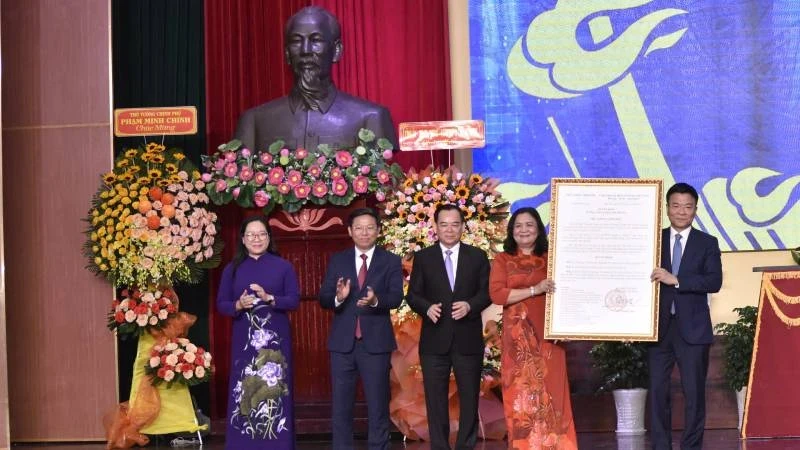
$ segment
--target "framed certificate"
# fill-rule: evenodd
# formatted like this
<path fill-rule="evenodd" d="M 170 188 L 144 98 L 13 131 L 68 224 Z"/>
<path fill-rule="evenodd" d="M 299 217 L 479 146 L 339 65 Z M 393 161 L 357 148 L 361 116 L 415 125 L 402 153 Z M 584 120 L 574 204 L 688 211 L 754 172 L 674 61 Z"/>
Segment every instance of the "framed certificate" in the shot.
<path fill-rule="evenodd" d="M 662 180 L 642 179 L 576 179 L 554 178 L 551 184 L 551 213 L 548 260 L 548 277 L 555 281 L 556 289 L 546 297 L 545 339 L 658 341 L 658 284 L 650 281 L 651 270 L 660 265 L 662 198 Z"/>

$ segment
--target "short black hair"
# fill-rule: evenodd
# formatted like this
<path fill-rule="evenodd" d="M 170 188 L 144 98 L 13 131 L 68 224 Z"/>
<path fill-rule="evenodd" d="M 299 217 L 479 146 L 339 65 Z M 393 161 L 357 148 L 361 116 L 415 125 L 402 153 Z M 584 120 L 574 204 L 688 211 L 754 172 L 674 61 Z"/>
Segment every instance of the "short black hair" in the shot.
<path fill-rule="evenodd" d="M 461 222 L 465 222 L 464 214 L 460 207 L 454 204 L 449 203 L 447 204 L 442 204 L 438 205 L 434 213 L 434 222 L 438 222 L 438 217 L 442 211 L 458 211 L 461 221 Z"/>
<path fill-rule="evenodd" d="M 324 18 L 327 23 L 328 27 L 331 32 L 332 42 L 336 42 L 340 40 L 341 36 L 341 28 L 338 19 L 328 10 L 319 6 L 309 6 L 303 8 L 289 18 L 285 25 L 284 36 L 288 38 L 289 33 L 293 26 L 295 21 L 302 16 L 319 14 Z"/>
<path fill-rule="evenodd" d="M 516 222 L 519 215 L 525 213 L 529 214 L 534 218 L 537 225 L 538 235 L 534 243 L 533 253 L 537 256 L 541 256 L 548 251 L 548 240 L 543 222 L 537 210 L 532 207 L 523 207 L 514 212 L 508 221 L 507 230 L 507 235 L 503 243 L 504 252 L 511 254 L 516 254 L 519 246 L 513 237 L 513 230 Z"/>
<path fill-rule="evenodd" d="M 377 226 L 380 230 L 381 224 L 380 219 L 378 213 L 372 208 L 365 207 L 363 208 L 358 208 L 352 211 L 349 215 L 347 220 L 347 224 L 348 228 L 351 228 L 353 223 L 356 218 L 361 216 L 368 215 L 374 218 Z"/>
<path fill-rule="evenodd" d="M 669 202 L 670 198 L 673 194 L 690 194 L 694 198 L 696 205 L 699 201 L 699 197 L 697 192 L 695 188 L 688 184 L 683 182 L 680 182 L 673 185 L 667 192 L 666 197 L 666 201 Z"/>

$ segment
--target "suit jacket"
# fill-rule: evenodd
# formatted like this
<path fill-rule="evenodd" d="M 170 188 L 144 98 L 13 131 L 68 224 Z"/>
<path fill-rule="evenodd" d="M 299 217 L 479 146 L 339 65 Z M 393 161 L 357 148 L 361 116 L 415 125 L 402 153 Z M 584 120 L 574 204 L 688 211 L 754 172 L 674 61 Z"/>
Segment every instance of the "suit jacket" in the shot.
<path fill-rule="evenodd" d="M 374 132 L 377 137 L 386 137 L 396 148 L 397 144 L 396 134 L 389 111 L 380 105 L 347 94 L 331 87 L 329 95 L 333 99 L 324 103 L 328 108 L 322 112 L 306 110 L 302 108 L 292 110 L 289 97 L 282 97 L 245 111 L 239 119 L 235 136 L 242 141 L 245 147 L 259 151 L 267 149 L 275 140 L 282 139 L 288 148 L 303 148 L 315 150 L 319 144 L 329 144 L 332 148 L 355 147 L 357 134 L 361 128 L 367 128 Z"/>
<path fill-rule="evenodd" d="M 423 318 L 419 348 L 420 354 L 447 354 L 453 345 L 454 352 L 462 354 L 475 354 L 484 352 L 483 330 L 481 313 L 490 303 L 488 286 L 489 272 L 489 262 L 485 251 L 461 242 L 459 250 L 454 289 L 450 288 L 441 248 L 439 242 L 415 253 L 408 292 L 406 299 L 411 308 Z M 451 319 L 453 301 L 467 301 L 471 308 L 467 316 L 458 321 Z M 441 318 L 434 324 L 427 316 L 427 311 L 430 306 L 442 302 Z"/>
<path fill-rule="evenodd" d="M 678 275 L 679 288 L 661 283 L 660 288 L 659 327 L 659 339 L 663 338 L 667 328 L 671 304 L 675 302 L 676 317 L 680 333 L 683 339 L 690 344 L 712 344 L 713 336 L 707 295 L 719 291 L 722 281 L 721 252 L 716 238 L 693 227 L 684 246 Z M 670 227 L 662 230 L 661 267 L 672 272 L 670 244 Z"/>
<path fill-rule="evenodd" d="M 355 247 L 343 251 L 334 254 L 329 261 L 325 277 L 320 290 L 319 297 L 321 307 L 334 310 L 334 317 L 328 343 L 328 351 L 347 353 L 353 350 L 355 340 L 356 318 L 360 316 L 360 327 L 365 348 L 368 353 L 389 353 L 397 348 L 390 317 L 390 310 L 398 307 L 403 299 L 403 278 L 400 258 L 380 247 L 376 247 L 369 265 L 365 285 L 361 290 L 358 285 L 358 269 L 355 264 Z M 351 281 L 349 295 L 339 306 L 335 306 L 336 284 L 340 277 Z M 357 307 L 356 302 L 367 294 L 367 286 L 371 287 L 378 300 L 377 306 Z"/>

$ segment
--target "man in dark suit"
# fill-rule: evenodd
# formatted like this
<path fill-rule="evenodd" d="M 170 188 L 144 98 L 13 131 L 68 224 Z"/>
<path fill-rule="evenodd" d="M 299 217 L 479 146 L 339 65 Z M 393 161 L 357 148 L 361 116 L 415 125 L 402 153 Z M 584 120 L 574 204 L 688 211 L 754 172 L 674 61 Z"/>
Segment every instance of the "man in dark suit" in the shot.
<path fill-rule="evenodd" d="M 361 377 L 368 408 L 368 445 L 373 450 L 389 448 L 390 355 L 397 347 L 390 319 L 390 310 L 399 307 L 403 297 L 403 278 L 400 258 L 375 245 L 380 231 L 380 223 L 377 213 L 368 207 L 353 210 L 348 219 L 348 232 L 355 246 L 331 256 L 319 295 L 321 307 L 335 311 L 328 343 L 331 361 L 333 414 L 332 421 L 334 449 L 353 449 L 353 414 L 357 378 Z"/>
<path fill-rule="evenodd" d="M 685 401 L 684 419 L 685 425 L 681 440 L 681 450 L 702 449 L 705 420 L 705 385 L 709 360 L 709 349 L 713 339 L 708 299 L 708 294 L 718 292 L 722 283 L 721 255 L 717 239 L 691 226 L 697 210 L 698 194 L 693 187 L 685 183 L 677 183 L 668 190 L 666 197 L 670 227 L 662 231 L 661 267 L 654 269 L 650 279 L 660 284 L 659 327 L 659 342 L 650 347 L 648 354 L 650 379 L 652 440 L 654 450 L 671 450 L 671 422 L 670 377 L 676 361 L 679 368 Z"/>
<path fill-rule="evenodd" d="M 449 204 L 437 207 L 434 217 L 438 243 L 417 252 L 414 258 L 407 300 L 412 309 L 423 317 L 419 349 L 431 446 L 432 450 L 449 449 L 449 390 L 451 367 L 455 374 L 460 406 L 459 426 L 456 443 L 457 450 L 474 448 L 477 440 L 478 404 L 484 347 L 481 313 L 490 303 L 488 288 L 489 262 L 485 252 L 475 247 L 459 242 L 465 227 L 463 214 L 459 207 Z"/>
<path fill-rule="evenodd" d="M 278 139 L 284 140 L 287 147 L 296 148 L 316 149 L 319 144 L 328 144 L 335 148 L 355 146 L 358 131 L 362 128 L 369 128 L 379 137 L 385 137 L 396 147 L 397 138 L 390 114 L 386 108 L 337 90 L 331 78 L 331 67 L 342 57 L 342 46 L 339 21 L 328 11 L 316 5 L 302 9 L 288 20 L 285 29 L 285 59 L 292 66 L 295 82 L 290 94 L 246 111 L 240 118 L 235 135 L 248 148 L 261 151 Z"/>

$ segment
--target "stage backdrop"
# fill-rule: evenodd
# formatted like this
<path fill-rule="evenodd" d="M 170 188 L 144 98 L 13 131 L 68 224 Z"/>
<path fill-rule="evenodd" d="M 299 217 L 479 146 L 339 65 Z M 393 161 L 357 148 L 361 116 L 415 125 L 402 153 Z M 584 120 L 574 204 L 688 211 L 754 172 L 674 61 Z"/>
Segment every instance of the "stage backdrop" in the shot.
<path fill-rule="evenodd" d="M 702 196 L 696 224 L 717 237 L 723 250 L 792 248 L 800 243 L 800 188 L 800 158 L 796 157 L 800 126 L 797 115 L 800 98 L 800 3 L 794 1 L 734 0 L 723 2 L 712 0 L 608 0 L 604 2 L 469 0 L 469 16 L 473 118 L 486 120 L 487 146 L 472 153 L 475 171 L 504 179 L 503 194 L 515 201 L 514 207 L 535 206 L 548 218 L 551 177 L 634 177 L 663 179 L 667 187 L 677 180 L 694 184 Z"/>

